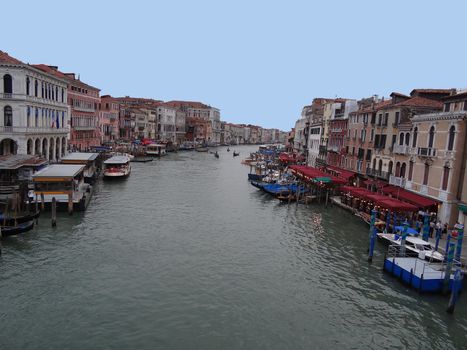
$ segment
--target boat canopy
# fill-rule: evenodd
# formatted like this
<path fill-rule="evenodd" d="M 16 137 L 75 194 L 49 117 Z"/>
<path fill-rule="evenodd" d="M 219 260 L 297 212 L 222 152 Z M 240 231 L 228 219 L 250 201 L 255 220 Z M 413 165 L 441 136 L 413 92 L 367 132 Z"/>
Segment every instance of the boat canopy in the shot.
<path fill-rule="evenodd" d="M 93 161 L 100 155 L 97 153 L 91 153 L 77 152 L 73 152 L 61 158 L 61 161 L 82 161 L 84 162 Z"/>
<path fill-rule="evenodd" d="M 105 161 L 104 162 L 105 165 L 110 165 L 125 164 L 129 162 L 130 160 L 130 158 L 126 156 L 121 156 L 121 155 L 119 156 L 114 156 L 110 158 Z"/>
<path fill-rule="evenodd" d="M 36 181 L 46 180 L 48 178 L 52 179 L 55 178 L 73 178 L 81 172 L 82 172 L 85 167 L 84 165 L 55 164 L 47 167 L 39 171 L 32 176 L 33 180 Z"/>

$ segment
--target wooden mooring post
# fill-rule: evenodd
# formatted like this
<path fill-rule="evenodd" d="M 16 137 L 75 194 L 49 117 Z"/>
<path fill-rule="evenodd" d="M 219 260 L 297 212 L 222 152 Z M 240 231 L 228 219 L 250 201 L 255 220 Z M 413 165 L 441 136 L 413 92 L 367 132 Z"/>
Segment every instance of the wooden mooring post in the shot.
<path fill-rule="evenodd" d="M 56 227 L 57 226 L 56 213 L 57 213 L 56 206 L 57 205 L 56 198 L 54 197 L 52 198 L 51 209 L 51 223 L 52 227 Z"/>
<path fill-rule="evenodd" d="M 45 209 L 45 202 L 44 193 L 41 193 L 41 210 L 44 211 Z"/>
<path fill-rule="evenodd" d="M 72 193 L 69 193 L 68 196 L 68 211 L 69 215 L 72 215 L 73 213 L 73 200 Z"/>

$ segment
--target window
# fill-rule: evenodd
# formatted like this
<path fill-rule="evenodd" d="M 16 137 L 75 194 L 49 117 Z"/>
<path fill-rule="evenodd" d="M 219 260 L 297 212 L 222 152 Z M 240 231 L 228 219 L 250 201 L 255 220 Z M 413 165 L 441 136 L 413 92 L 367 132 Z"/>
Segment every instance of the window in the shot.
<path fill-rule="evenodd" d="M 409 146 L 410 137 L 410 133 L 406 133 L 405 138 L 405 145 Z"/>
<path fill-rule="evenodd" d="M 448 143 L 448 150 L 451 151 L 453 150 L 455 134 L 455 126 L 451 126 L 449 130 Z"/>
<path fill-rule="evenodd" d="M 31 107 L 29 106 L 27 106 L 27 127 L 30 127 L 30 123 Z"/>
<path fill-rule="evenodd" d="M 406 162 L 402 163 L 400 171 L 400 177 L 405 178 L 406 168 L 406 163 L 404 163 Z"/>
<path fill-rule="evenodd" d="M 41 82 L 41 97 L 44 98 L 45 98 L 44 83 L 45 82 Z"/>
<path fill-rule="evenodd" d="M 34 89 L 35 92 L 34 93 L 36 98 L 38 95 L 38 82 L 39 81 L 35 80 Z"/>
<path fill-rule="evenodd" d="M 378 126 L 381 126 L 382 124 L 382 114 L 379 114 L 378 117 Z"/>
<path fill-rule="evenodd" d="M 26 95 L 29 95 L 30 93 L 30 80 L 28 76 L 26 79 Z"/>
<path fill-rule="evenodd" d="M 367 151 L 366 160 L 369 161 L 371 160 L 371 149 L 368 149 Z"/>
<path fill-rule="evenodd" d="M 7 127 L 12 127 L 13 125 L 13 117 L 12 110 L 11 106 L 5 106 L 4 109 L 4 126 Z"/>
<path fill-rule="evenodd" d="M 384 116 L 383 122 L 383 126 L 387 126 L 388 125 L 389 113 L 385 113 Z"/>
<path fill-rule="evenodd" d="M 429 133 L 428 148 L 433 148 L 434 138 L 435 131 L 435 127 L 433 126 L 431 126 Z"/>
<path fill-rule="evenodd" d="M 467 101 L 464 101 L 464 109 L 463 107 L 464 111 L 467 111 Z"/>
<path fill-rule="evenodd" d="M 413 171 L 413 166 L 414 162 L 412 161 L 409 162 L 409 167 L 408 180 L 411 181 L 412 181 Z"/>
<path fill-rule="evenodd" d="M 445 103 L 444 107 L 444 111 L 447 112 L 451 111 L 450 110 L 450 103 Z"/>
<path fill-rule="evenodd" d="M 393 123 L 397 126 L 399 124 L 400 112 L 395 112 L 395 123 Z"/>
<path fill-rule="evenodd" d="M 370 141 L 371 143 L 374 139 L 374 129 L 372 129 L 370 135 Z"/>
<path fill-rule="evenodd" d="M 64 100 L 64 88 L 62 88 L 61 91 L 61 101 L 63 104 Z"/>
<path fill-rule="evenodd" d="M 428 184 L 429 174 L 429 170 L 430 166 L 427 164 L 425 164 L 424 172 L 423 185 L 427 185 Z"/>
<path fill-rule="evenodd" d="M 404 139 L 404 134 L 402 133 L 400 133 L 399 138 L 399 145 L 403 145 Z"/>
<path fill-rule="evenodd" d="M 6 73 L 3 77 L 3 83 L 4 89 L 3 87 L 3 92 L 9 94 L 13 93 L 13 88 L 12 79 L 11 75 L 7 74 Z"/>
<path fill-rule="evenodd" d="M 443 170 L 443 175 L 442 190 L 447 190 L 449 178 L 450 168 L 446 166 L 445 166 Z"/>
<path fill-rule="evenodd" d="M 419 128 L 415 127 L 413 135 L 412 143 L 412 147 L 415 148 L 417 145 L 417 143 L 418 129 Z"/>

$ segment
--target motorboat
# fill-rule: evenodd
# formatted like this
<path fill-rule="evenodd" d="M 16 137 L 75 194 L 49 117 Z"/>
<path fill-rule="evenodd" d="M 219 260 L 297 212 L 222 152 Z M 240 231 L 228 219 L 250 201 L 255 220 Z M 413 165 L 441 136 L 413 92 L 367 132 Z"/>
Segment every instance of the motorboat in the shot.
<path fill-rule="evenodd" d="M 113 156 L 104 162 L 104 174 L 103 172 L 104 179 L 108 179 L 125 178 L 129 176 L 131 172 L 130 158 L 126 156 Z"/>
<path fill-rule="evenodd" d="M 421 259 L 432 261 L 441 262 L 444 260 L 444 255 L 434 250 L 433 246 L 428 242 L 420 238 L 413 236 L 407 235 L 405 245 L 407 252 L 412 252 Z M 390 245 L 401 246 L 402 236 L 398 234 L 388 233 L 377 233 L 377 237 L 385 244 Z"/>

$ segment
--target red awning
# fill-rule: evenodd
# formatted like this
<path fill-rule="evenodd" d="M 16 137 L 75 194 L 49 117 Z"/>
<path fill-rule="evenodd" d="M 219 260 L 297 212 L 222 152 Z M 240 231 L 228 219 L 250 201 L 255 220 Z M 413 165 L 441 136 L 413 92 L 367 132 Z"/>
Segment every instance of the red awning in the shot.
<path fill-rule="evenodd" d="M 403 202 L 396 199 L 391 198 L 387 198 L 387 199 L 378 201 L 378 205 L 379 205 L 384 208 L 395 211 L 407 211 L 414 212 L 418 211 L 418 207 L 413 205 L 409 203 Z"/>
<path fill-rule="evenodd" d="M 326 169 L 333 173 L 338 177 L 344 178 L 344 179 L 348 181 L 348 180 L 356 175 L 354 172 L 343 169 L 339 167 L 333 166 L 326 166 Z"/>
<path fill-rule="evenodd" d="M 388 186 L 382 189 L 383 193 L 390 194 L 394 199 L 398 199 L 412 204 L 420 208 L 428 208 L 436 205 L 441 202 L 437 200 L 417 194 L 413 192 L 404 189 L 396 186 Z"/>
<path fill-rule="evenodd" d="M 311 167 L 302 165 L 293 165 L 288 168 L 290 169 L 297 175 L 303 177 L 307 180 L 312 180 L 316 178 L 321 178 L 326 177 L 331 179 L 332 183 L 337 184 L 344 184 L 347 182 L 343 179 L 339 178 L 326 173 L 316 168 Z"/>

